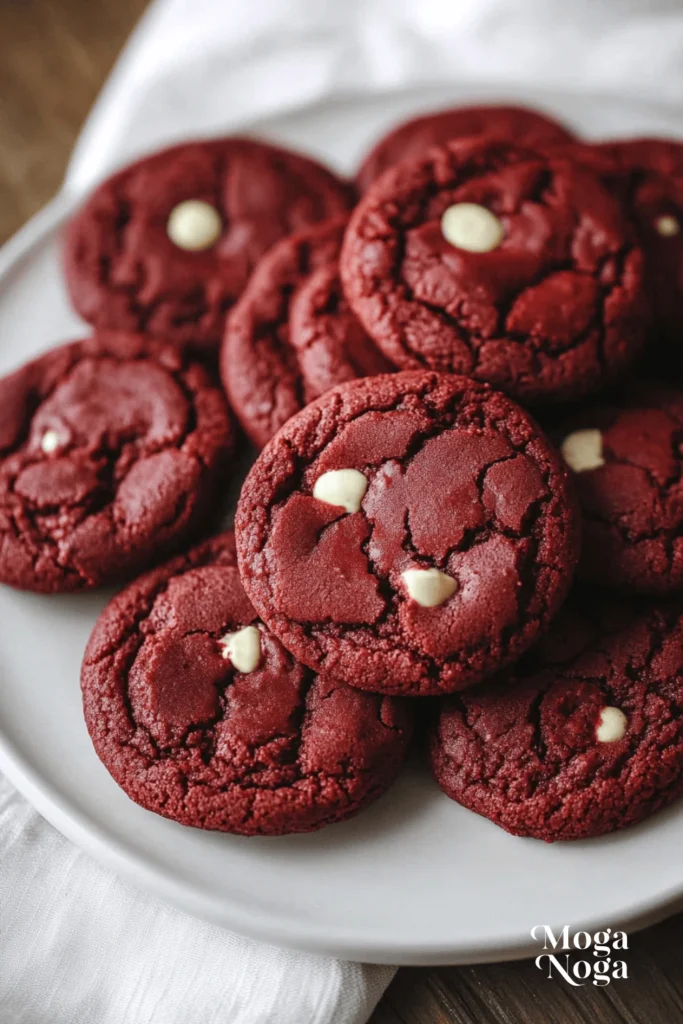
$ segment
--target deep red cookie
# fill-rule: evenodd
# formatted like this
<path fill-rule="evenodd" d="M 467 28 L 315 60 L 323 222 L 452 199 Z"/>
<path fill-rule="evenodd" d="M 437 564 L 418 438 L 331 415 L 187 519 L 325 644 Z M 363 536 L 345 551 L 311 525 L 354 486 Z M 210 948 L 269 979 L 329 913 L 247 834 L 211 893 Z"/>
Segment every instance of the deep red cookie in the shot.
<path fill-rule="evenodd" d="M 366 334 L 346 303 L 338 276 L 338 259 L 347 218 L 338 218 L 279 241 L 260 261 L 243 295 L 228 317 L 221 355 L 221 376 L 231 404 L 249 438 L 261 448 L 290 417 L 307 403 L 337 384 L 356 377 L 388 371 L 391 367 Z"/>
<path fill-rule="evenodd" d="M 365 158 L 357 174 L 356 180 L 360 193 L 365 192 L 379 175 L 402 160 L 413 160 L 422 158 L 430 147 L 444 144 L 453 139 L 479 135 L 487 135 L 530 146 L 559 144 L 571 141 L 575 137 L 569 130 L 550 117 L 535 110 L 513 106 L 474 106 L 452 108 L 419 116 L 400 125 L 381 138 Z"/>
<path fill-rule="evenodd" d="M 582 592 L 561 611 L 539 649 L 535 649 L 511 677 L 499 678 L 461 696 L 444 699 L 431 740 L 431 764 L 440 787 L 453 799 L 514 834 L 552 841 L 597 836 L 638 822 L 683 794 L 683 610 L 679 603 L 637 607 L 597 601 Z"/>
<path fill-rule="evenodd" d="M 81 675 L 86 722 L 97 753 L 118 784 L 140 805 L 185 825 L 249 835 L 271 835 L 310 831 L 351 816 L 389 787 L 404 760 L 411 732 L 409 706 L 394 699 L 365 694 L 311 673 L 298 663 L 259 621 L 240 584 L 232 534 L 225 534 L 135 581 L 109 604 L 99 619 L 86 651 Z"/>
<path fill-rule="evenodd" d="M 263 450 L 243 486 L 236 517 L 238 553 L 245 588 L 263 620 L 302 662 L 361 688 L 396 694 L 423 695 L 454 691 L 473 684 L 521 654 L 547 626 L 566 593 L 578 555 L 578 512 L 566 467 L 530 417 L 507 398 L 472 380 L 420 371 L 368 378 L 337 387 L 290 420 Z"/>
<path fill-rule="evenodd" d="M 156 334 L 171 342 L 213 351 L 220 345 L 225 313 L 240 295 L 257 260 L 278 239 L 310 224 L 348 211 L 353 200 L 349 187 L 319 164 L 303 156 L 257 141 L 239 137 L 205 142 L 192 142 L 146 157 L 102 183 L 70 223 L 65 242 L 65 270 L 72 301 L 80 315 L 94 325 Z M 182 248 L 169 237 L 169 227 L 182 244 L 206 247 Z M 209 207 L 181 206 L 197 199 Z"/>
<path fill-rule="evenodd" d="M 568 465 L 573 469 L 583 515 L 583 549 L 579 572 L 583 578 L 601 586 L 644 593 L 662 594 L 683 588 L 683 392 L 662 385 L 634 384 L 626 391 L 582 409 L 564 423 L 556 435 Z"/>
<path fill-rule="evenodd" d="M 605 171 L 605 183 L 624 204 L 635 224 L 640 244 L 645 254 L 645 277 L 654 315 L 655 325 L 654 337 L 660 337 L 673 348 L 677 362 L 680 367 L 680 343 L 683 317 L 683 143 L 667 140 L 647 138 L 607 143 L 591 147 L 600 158 L 607 157 L 615 167 Z"/>
<path fill-rule="evenodd" d="M 419 162 L 399 165 L 375 183 L 352 215 L 341 255 L 341 276 L 350 305 L 384 353 L 398 366 L 464 373 L 489 382 L 526 401 L 545 402 L 574 398 L 597 390 L 628 366 L 643 346 L 649 313 L 643 295 L 643 261 L 619 204 L 590 171 L 562 152 L 533 150 L 511 143 L 473 139 L 450 143 Z"/>
<path fill-rule="evenodd" d="M 51 593 L 89 588 L 136 573 L 155 559 L 166 555 L 210 514 L 232 442 L 232 430 L 224 399 L 201 366 L 191 363 L 178 350 L 136 335 L 102 331 L 90 339 L 55 348 L 0 382 L 0 581 L 24 589 Z"/>

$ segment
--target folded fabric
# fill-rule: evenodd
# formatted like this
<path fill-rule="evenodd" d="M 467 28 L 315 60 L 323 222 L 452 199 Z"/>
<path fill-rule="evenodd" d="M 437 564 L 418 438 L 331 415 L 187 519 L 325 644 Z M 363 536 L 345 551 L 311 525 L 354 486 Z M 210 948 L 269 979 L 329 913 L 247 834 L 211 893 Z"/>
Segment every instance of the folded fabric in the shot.
<path fill-rule="evenodd" d="M 243 939 L 173 909 L 140 892 L 94 862 L 49 826 L 0 774 L 0 1019 L 7 1024 L 252 1024 L 364 1024 L 394 972 L 392 967 L 356 965 L 316 955 L 291 952 Z"/>
<path fill-rule="evenodd" d="M 679 103 L 683 85 L 683 10 L 675 0 L 583 0 L 569 5 L 558 0 L 355 0 L 271 0 L 161 0 L 150 7 L 93 110 L 75 150 L 66 178 L 67 189 L 85 189 L 115 166 L 172 140 L 251 127 L 255 122 L 328 99 L 386 94 L 429 85 L 451 85 L 453 95 L 487 93 L 497 98 L 521 92 L 546 97 L 553 91 Z"/>

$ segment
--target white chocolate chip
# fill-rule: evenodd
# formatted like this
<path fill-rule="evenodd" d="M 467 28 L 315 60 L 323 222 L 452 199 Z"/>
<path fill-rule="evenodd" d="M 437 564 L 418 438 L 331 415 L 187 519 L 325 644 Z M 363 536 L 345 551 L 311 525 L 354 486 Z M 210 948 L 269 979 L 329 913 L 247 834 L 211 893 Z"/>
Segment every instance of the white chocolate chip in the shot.
<path fill-rule="evenodd" d="M 606 706 L 601 709 L 599 723 L 596 729 L 596 737 L 599 742 L 611 743 L 622 739 L 626 733 L 628 725 L 628 721 L 626 716 L 620 709 L 610 706 Z"/>
<path fill-rule="evenodd" d="M 360 471 L 353 469 L 331 470 L 323 474 L 317 479 L 313 488 L 313 497 L 327 504 L 343 507 L 349 513 L 358 512 L 368 487 L 368 482 L 366 478 Z"/>
<path fill-rule="evenodd" d="M 671 237 L 680 233 L 680 225 L 678 219 L 671 215 L 660 215 L 655 221 L 655 227 L 658 233 L 664 237 Z"/>
<path fill-rule="evenodd" d="M 455 247 L 466 251 L 478 253 L 487 253 L 498 247 L 504 238 L 504 229 L 500 220 L 487 208 L 474 203 L 464 202 L 455 204 L 447 208 L 441 219 L 441 228 L 444 238 Z"/>
<path fill-rule="evenodd" d="M 601 432 L 596 429 L 583 429 L 570 433 L 561 444 L 561 452 L 567 465 L 575 472 L 579 473 L 596 469 L 604 465 L 602 438 Z"/>
<path fill-rule="evenodd" d="M 167 232 L 170 238 L 179 248 L 190 251 L 198 251 L 207 249 L 214 245 L 221 235 L 223 228 L 222 222 L 219 212 L 210 204 L 201 200 L 191 199 L 182 202 L 173 208 L 169 217 L 167 225 Z"/>
<path fill-rule="evenodd" d="M 228 633 L 219 641 L 223 648 L 223 656 L 226 660 L 230 660 L 234 668 L 241 673 L 250 673 L 258 666 L 261 657 L 260 634 L 258 627 L 251 625 L 232 633 Z"/>
<path fill-rule="evenodd" d="M 422 607 L 434 607 L 442 604 L 456 592 L 459 584 L 456 580 L 435 568 L 425 570 L 419 569 L 407 569 L 402 574 L 409 597 Z"/>
<path fill-rule="evenodd" d="M 60 437 L 56 430 L 51 429 L 47 429 L 43 435 L 40 444 L 42 451 L 47 454 L 51 454 L 56 451 L 60 444 Z"/>

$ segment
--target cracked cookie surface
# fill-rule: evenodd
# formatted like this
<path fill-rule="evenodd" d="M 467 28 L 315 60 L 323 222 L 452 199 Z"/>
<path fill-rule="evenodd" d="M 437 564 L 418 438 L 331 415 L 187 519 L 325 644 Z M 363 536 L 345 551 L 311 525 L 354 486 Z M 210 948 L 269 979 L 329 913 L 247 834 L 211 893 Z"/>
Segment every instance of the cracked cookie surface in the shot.
<path fill-rule="evenodd" d="M 453 139 L 469 136 L 488 135 L 531 146 L 567 143 L 573 139 L 572 133 L 557 121 L 535 110 L 512 106 L 473 106 L 449 109 L 419 116 L 400 125 L 378 141 L 363 162 L 356 178 L 359 191 L 365 192 L 380 174 L 401 161 L 421 158 L 429 148 L 443 144 Z"/>
<path fill-rule="evenodd" d="M 683 589 L 683 392 L 660 384 L 632 384 L 622 393 L 584 408 L 563 424 L 556 438 L 562 444 L 572 437 L 592 435 L 598 457 L 584 469 L 581 465 L 574 475 L 583 518 L 583 546 L 579 572 L 582 578 L 601 586 L 642 593 L 662 594 Z"/>
<path fill-rule="evenodd" d="M 604 175 L 605 183 L 621 201 L 632 217 L 645 258 L 645 280 L 654 316 L 654 331 L 668 343 L 676 365 L 680 368 L 681 360 L 679 355 L 683 304 L 683 144 L 668 140 L 645 138 L 594 145 L 588 148 L 595 151 L 597 161 L 604 157 L 613 162 L 613 168 L 606 168 Z"/>
<path fill-rule="evenodd" d="M 310 831 L 351 816 L 389 787 L 404 760 L 411 734 L 410 706 L 396 699 L 366 694 L 316 675 L 300 665 L 258 619 L 242 588 L 236 562 L 233 534 L 223 534 L 130 584 L 102 613 L 87 647 L 82 670 L 82 687 L 86 722 L 98 756 L 128 796 L 144 807 L 186 825 L 247 835 L 272 835 Z M 258 664 L 249 671 L 237 671 L 225 653 L 225 634 L 251 627 L 258 631 Z"/>
<path fill-rule="evenodd" d="M 66 229 L 64 253 L 66 277 L 73 305 L 84 319 L 98 327 L 143 331 L 175 343 L 214 353 L 220 344 L 226 312 L 244 290 L 250 273 L 261 255 L 277 240 L 312 223 L 344 213 L 354 202 L 348 186 L 316 161 L 256 140 L 232 138 L 186 144 L 149 156 L 109 178 L 91 196 Z M 170 218 L 180 205 L 199 202 L 218 215 L 217 238 L 204 248 L 189 250 L 176 245 L 169 234 Z"/>
<path fill-rule="evenodd" d="M 579 591 L 563 608 L 545 638 L 508 677 L 490 681 L 476 691 L 444 699 L 430 741 L 431 764 L 439 785 L 453 799 L 514 834 L 551 841 L 603 835 L 641 820 L 683 794 L 683 609 L 680 602 L 627 606 L 616 601 L 601 600 Z M 605 729 L 607 711 L 621 726 L 611 732 Z"/>
<path fill-rule="evenodd" d="M 424 372 L 407 372 L 355 381 L 335 388 L 290 420 L 259 456 L 244 485 L 235 518 L 238 551 L 245 588 L 262 618 L 303 663 L 361 688 L 399 694 L 438 694 L 470 686 L 520 655 L 545 628 L 563 600 L 578 557 L 578 512 L 567 468 L 531 418 L 506 397 L 470 379 Z"/>
<path fill-rule="evenodd" d="M 470 139 L 446 144 L 421 161 L 399 165 L 372 186 L 352 215 L 342 248 L 341 275 L 348 300 L 369 334 L 393 363 L 408 370 L 418 367 L 465 374 L 486 381 L 527 402 L 568 400 L 596 391 L 630 364 L 644 345 L 649 310 L 642 294 L 643 258 L 617 200 L 612 198 L 594 174 L 568 155 L 485 139 Z M 487 251 L 468 251 L 446 239 L 444 214 L 449 210 L 473 209 L 499 224 L 500 240 Z"/>
<path fill-rule="evenodd" d="M 223 397 L 202 366 L 190 363 L 178 350 L 132 334 L 101 331 L 89 339 L 53 349 L 0 381 L 0 581 L 16 587 L 48 593 L 89 588 L 136 573 L 183 541 L 208 513 L 232 446 L 232 427 Z"/>
<path fill-rule="evenodd" d="M 261 448 L 292 415 L 332 386 L 357 377 L 388 371 L 391 366 L 371 341 L 346 303 L 338 276 L 338 258 L 347 218 L 338 218 L 281 240 L 259 261 L 246 290 L 228 317 L 221 353 L 221 376 L 231 404 L 248 437 Z"/>

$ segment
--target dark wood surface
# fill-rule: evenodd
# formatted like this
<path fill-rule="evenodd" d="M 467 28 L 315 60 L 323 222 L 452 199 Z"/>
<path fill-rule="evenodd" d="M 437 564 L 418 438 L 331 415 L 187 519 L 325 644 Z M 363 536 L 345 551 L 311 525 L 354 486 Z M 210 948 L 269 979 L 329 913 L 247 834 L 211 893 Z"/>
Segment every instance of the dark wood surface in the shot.
<path fill-rule="evenodd" d="M 6 239 L 58 189 L 70 151 L 81 124 L 124 41 L 146 5 L 146 0 L 0 0 L 0 242 Z M 601 988 L 590 985 L 574 989 L 562 980 L 549 980 L 529 961 L 510 964 L 428 969 L 401 969 L 372 1018 L 372 1024 L 605 1024 L 683 1024 L 683 914 L 633 936 L 627 958 L 630 979 Z"/>

